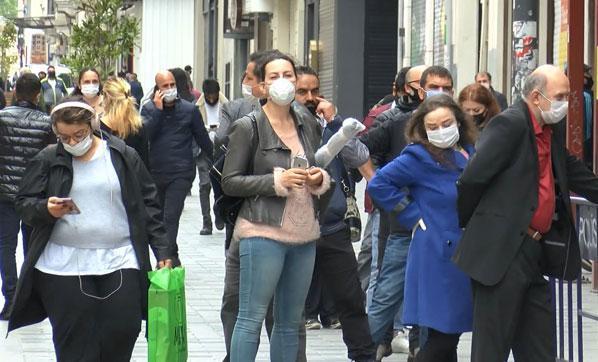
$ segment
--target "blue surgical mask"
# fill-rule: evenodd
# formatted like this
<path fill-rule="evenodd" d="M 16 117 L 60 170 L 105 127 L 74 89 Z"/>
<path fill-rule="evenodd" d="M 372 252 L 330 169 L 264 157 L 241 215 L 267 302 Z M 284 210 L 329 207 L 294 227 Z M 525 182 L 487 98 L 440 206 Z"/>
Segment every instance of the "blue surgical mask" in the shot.
<path fill-rule="evenodd" d="M 425 90 L 426 96 L 426 98 L 432 97 L 438 95 L 444 94 L 450 96 L 451 96 L 449 93 L 441 88 L 437 88 L 433 89 Z"/>

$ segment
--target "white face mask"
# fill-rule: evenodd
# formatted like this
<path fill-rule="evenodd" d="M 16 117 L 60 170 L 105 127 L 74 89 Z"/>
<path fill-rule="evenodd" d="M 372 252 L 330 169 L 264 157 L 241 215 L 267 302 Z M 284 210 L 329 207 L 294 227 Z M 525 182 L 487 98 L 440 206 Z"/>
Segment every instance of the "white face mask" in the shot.
<path fill-rule="evenodd" d="M 242 94 L 244 98 L 248 100 L 252 100 L 256 98 L 255 97 L 252 92 L 252 86 L 247 84 L 242 84 Z"/>
<path fill-rule="evenodd" d="M 426 130 L 429 142 L 436 147 L 445 149 L 454 146 L 459 140 L 459 130 L 457 125 L 458 124 L 454 123 L 450 126 L 445 128 L 440 128 L 436 130 Z"/>
<path fill-rule="evenodd" d="M 65 150 L 72 155 L 76 157 L 79 157 L 84 155 L 90 149 L 92 145 L 92 141 L 91 134 L 89 134 L 89 135 L 79 142 L 73 146 L 70 145 L 66 143 L 62 143 Z"/>
<path fill-rule="evenodd" d="M 294 100 L 295 96 L 295 86 L 292 82 L 287 79 L 283 78 L 278 78 L 270 84 L 268 91 L 269 95 L 273 102 L 281 106 L 285 106 L 290 104 Z"/>
<path fill-rule="evenodd" d="M 98 95 L 99 91 L 99 84 L 83 84 L 81 87 L 81 92 L 85 98 L 92 98 Z"/>
<path fill-rule="evenodd" d="M 568 109 L 568 101 L 558 101 L 549 99 L 540 92 L 538 93 L 552 104 L 549 111 L 544 111 L 538 106 L 541 112 L 541 116 L 543 120 L 546 124 L 554 124 L 558 123 L 567 115 Z"/>
<path fill-rule="evenodd" d="M 170 89 L 163 91 L 164 96 L 163 100 L 168 103 L 170 103 L 176 100 L 178 94 L 176 88 L 170 88 Z"/>

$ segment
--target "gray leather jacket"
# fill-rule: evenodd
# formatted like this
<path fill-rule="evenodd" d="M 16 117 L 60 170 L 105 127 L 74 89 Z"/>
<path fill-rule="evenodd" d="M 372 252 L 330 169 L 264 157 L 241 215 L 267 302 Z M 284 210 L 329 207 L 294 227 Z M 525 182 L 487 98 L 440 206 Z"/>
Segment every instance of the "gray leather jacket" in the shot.
<path fill-rule="evenodd" d="M 259 109 L 240 119 L 232 124 L 228 149 L 222 173 L 222 183 L 223 191 L 230 196 L 243 197 L 245 201 L 238 216 L 254 223 L 261 223 L 273 226 L 281 226 L 287 198 L 277 196 L 274 187 L 274 178 L 273 171 L 274 167 L 291 168 L 291 152 L 283 143 L 275 133 L 262 109 Z M 322 129 L 307 110 L 294 103 L 291 109 L 291 115 L 295 121 L 299 136 L 310 165 L 315 165 L 314 154 L 321 142 Z M 321 208 L 329 197 L 329 192 L 320 197 L 314 196 L 315 214 L 317 218 Z M 256 121 L 259 142 L 254 156 L 254 127 L 251 122 L 253 117 Z M 254 172 L 249 173 L 252 167 Z"/>

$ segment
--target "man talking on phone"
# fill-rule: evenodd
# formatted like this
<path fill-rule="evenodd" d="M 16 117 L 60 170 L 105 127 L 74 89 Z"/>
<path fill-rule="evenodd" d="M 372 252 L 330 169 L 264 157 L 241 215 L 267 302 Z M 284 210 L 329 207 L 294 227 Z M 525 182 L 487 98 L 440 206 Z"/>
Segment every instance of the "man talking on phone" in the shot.
<path fill-rule="evenodd" d="M 204 125 L 200 112 L 194 104 L 178 97 L 175 79 L 172 73 L 168 71 L 159 71 L 155 77 L 155 90 L 152 101 L 145 104 L 141 112 L 142 117 L 149 136 L 150 146 L 150 171 L 158 188 L 158 192 L 163 210 L 164 222 L 170 241 L 178 252 L 176 245 L 180 218 L 182 213 L 186 196 L 191 188 L 195 173 L 195 162 L 193 157 L 192 140 L 194 139 L 211 163 L 213 152 L 213 146 Z"/>

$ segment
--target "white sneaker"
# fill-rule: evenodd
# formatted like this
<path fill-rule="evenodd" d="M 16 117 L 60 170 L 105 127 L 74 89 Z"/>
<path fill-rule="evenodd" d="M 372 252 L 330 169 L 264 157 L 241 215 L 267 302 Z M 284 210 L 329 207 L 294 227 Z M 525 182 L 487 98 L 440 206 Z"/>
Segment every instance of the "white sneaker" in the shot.
<path fill-rule="evenodd" d="M 395 331 L 394 336 L 392 340 L 391 345 L 393 353 L 405 353 L 405 354 L 409 353 L 409 349 L 408 332 L 403 329 Z"/>

